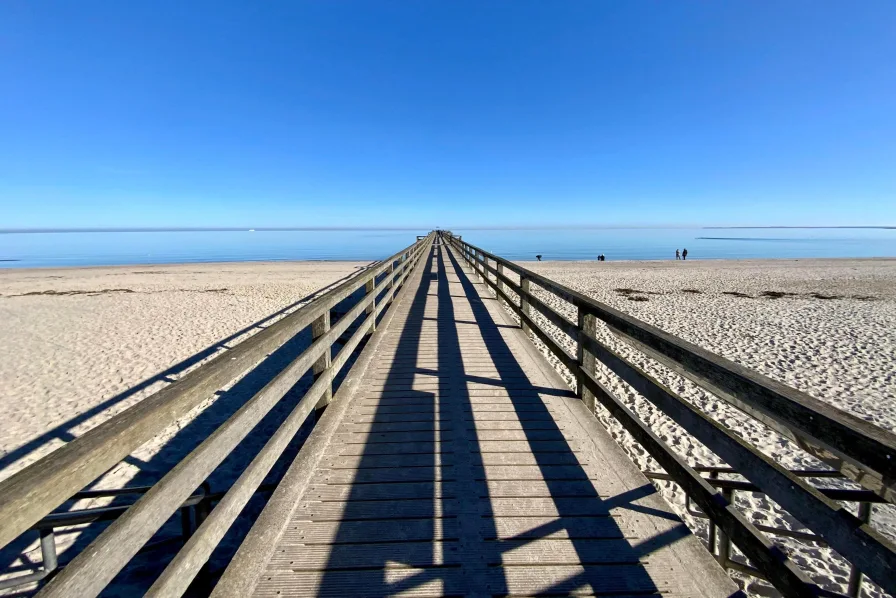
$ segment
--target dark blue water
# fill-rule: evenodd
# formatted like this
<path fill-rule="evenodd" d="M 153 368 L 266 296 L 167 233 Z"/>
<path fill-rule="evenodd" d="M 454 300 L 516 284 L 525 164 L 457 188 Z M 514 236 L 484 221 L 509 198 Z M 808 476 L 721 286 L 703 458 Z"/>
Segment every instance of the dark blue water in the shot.
<path fill-rule="evenodd" d="M 234 261 L 343 260 L 369 261 L 385 258 L 413 242 L 418 234 L 426 234 L 427 230 L 307 231 L 247 231 L 38 233 L 0 234 L 0 267 L 43 267 Z M 688 248 L 690 259 L 895 257 L 896 253 L 896 229 L 699 229 L 634 229 L 454 230 L 470 242 L 499 255 L 516 260 L 533 260 L 538 253 L 546 260 L 591 260 L 603 252 L 609 261 L 674 259 L 675 249 Z"/>

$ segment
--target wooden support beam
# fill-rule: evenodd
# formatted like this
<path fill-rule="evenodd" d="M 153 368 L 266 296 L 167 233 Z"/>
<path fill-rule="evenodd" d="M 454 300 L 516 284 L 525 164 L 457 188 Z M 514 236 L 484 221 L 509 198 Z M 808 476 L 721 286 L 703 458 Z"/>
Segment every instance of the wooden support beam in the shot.
<path fill-rule="evenodd" d="M 520 298 L 522 314 L 526 316 L 526 318 L 521 319 L 521 327 L 524 333 L 530 335 L 531 331 L 525 319 L 531 317 L 531 309 L 529 300 L 531 296 L 531 283 L 530 279 L 526 277 L 522 277 L 520 283 Z"/>
<path fill-rule="evenodd" d="M 584 403 L 591 413 L 595 412 L 595 397 L 593 393 L 585 384 L 581 374 L 586 373 L 594 377 L 596 359 L 592 350 L 583 341 L 588 337 L 596 337 L 596 317 L 585 310 L 579 309 L 578 318 L 577 358 L 578 362 L 577 377 L 577 395 Z"/>

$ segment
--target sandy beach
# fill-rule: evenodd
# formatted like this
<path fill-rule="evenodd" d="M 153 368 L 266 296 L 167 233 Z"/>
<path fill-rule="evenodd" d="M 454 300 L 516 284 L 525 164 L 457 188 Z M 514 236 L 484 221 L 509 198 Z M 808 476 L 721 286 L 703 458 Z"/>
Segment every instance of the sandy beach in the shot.
<path fill-rule="evenodd" d="M 0 479 L 5 477 L 141 399 L 247 335 L 269 315 L 292 309 L 313 297 L 315 292 L 357 271 L 364 264 L 347 262 L 300 262 L 146 266 L 0 271 L 0 335 L 4 339 L 5 357 L 0 362 Z M 896 260 L 619 262 L 525 262 L 525 266 L 608 304 L 890 430 L 896 429 Z M 252 385 L 214 403 L 219 412 L 181 421 L 100 479 L 100 488 L 152 483 L 234 408 Z M 669 386 L 791 468 L 819 466 L 789 442 L 658 365 L 641 357 L 602 329 L 602 337 Z M 663 438 L 694 464 L 719 463 L 706 449 L 603 370 L 602 377 L 643 416 Z M 796 560 L 842 586 L 849 575 L 844 563 L 829 550 L 783 541 Z M 757 524 L 795 526 L 795 520 L 764 497 L 740 495 L 739 504 Z M 642 469 L 658 469 L 614 422 L 602 419 Z M 875 509 L 875 527 L 896 538 L 896 518 L 891 509 Z M 684 496 L 673 484 L 661 484 L 664 496 L 684 513 Z M 241 463 L 226 462 L 216 481 L 226 483 L 228 467 L 238 471 Z M 575 319 L 570 307 L 544 293 L 543 297 Z M 60 551 L 75 542 L 76 534 L 59 538 Z M 761 584 L 750 585 L 751 594 L 767 593 Z M 39 561 L 36 543 L 23 548 Z M 705 530 L 704 521 L 688 519 L 693 528 Z M 868 595 L 884 595 L 868 586 Z"/>
<path fill-rule="evenodd" d="M 896 430 L 896 259 L 844 260 L 771 260 L 660 262 L 526 262 L 522 265 L 607 304 L 891 431 Z M 598 334 L 602 339 L 679 394 L 789 468 L 821 468 L 825 466 L 798 449 L 793 443 L 710 395 L 687 380 L 639 354 L 599 325 Z M 720 465 L 712 453 L 607 370 L 599 366 L 600 378 L 693 465 Z M 798 563 L 820 573 L 816 577 L 830 588 L 844 590 L 848 574 L 847 564 L 830 550 L 778 538 Z M 800 529 L 795 519 L 764 496 L 739 493 L 738 504 L 755 523 Z M 643 471 L 660 469 L 617 423 L 603 413 L 598 414 Z M 706 532 L 705 521 L 686 516 L 683 493 L 672 483 L 661 483 L 663 493 L 693 528 Z M 889 506 L 874 508 L 873 527 L 896 539 L 896 512 Z M 577 316 L 570 305 L 541 290 L 540 297 L 575 321 Z M 751 594 L 766 594 L 770 589 L 754 582 L 749 588 Z M 551 361 L 573 386 L 574 380 L 555 357 Z M 866 583 L 866 595 L 887 595 Z M 569 338 L 555 329 L 554 338 Z M 575 347 L 568 341 L 567 348 L 575 355 Z"/>

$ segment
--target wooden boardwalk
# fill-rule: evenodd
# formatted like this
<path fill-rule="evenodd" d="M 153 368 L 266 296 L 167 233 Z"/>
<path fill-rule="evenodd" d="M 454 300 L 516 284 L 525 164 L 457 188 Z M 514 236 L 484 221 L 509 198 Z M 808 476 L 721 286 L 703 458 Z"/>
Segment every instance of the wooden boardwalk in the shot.
<path fill-rule="evenodd" d="M 654 489 L 468 269 L 454 248 L 436 243 L 390 309 L 352 373 L 363 378 L 351 400 L 332 403 L 216 589 L 214 595 L 302 596 L 581 595 L 648 596 L 730 596 L 737 588 Z"/>
<path fill-rule="evenodd" d="M 896 544 L 871 525 L 872 503 L 896 503 L 896 435 L 655 327 L 443 231 L 433 231 L 384 260 L 378 261 L 162 388 L 0 482 L 0 548 L 20 551 L 39 535 L 41 560 L 26 571 L 0 572 L 0 590 L 39 583 L 42 598 L 95 597 L 127 577 L 153 597 L 211 594 L 215 597 L 274 596 L 510 595 L 719 596 L 739 594 L 724 569 L 768 581 L 786 597 L 860 596 L 865 579 L 896 596 Z M 84 491 L 100 476 L 219 393 L 247 376 L 301 333 L 313 340 L 151 487 Z M 790 471 L 609 346 L 596 333 L 599 322 L 635 350 L 787 438 L 831 469 Z M 663 469 L 645 475 L 676 483 L 706 519 L 715 559 L 689 531 L 592 414 L 604 408 Z M 725 467 L 692 467 L 601 381 L 596 366 L 623 382 L 714 453 Z M 205 482 L 291 390 L 304 380 L 312 384 L 228 489 L 213 493 Z M 245 509 L 313 412 L 313 429 L 232 557 L 224 537 L 245 532 Z M 819 576 L 775 540 L 781 536 L 830 547 L 849 562 L 849 578 Z M 804 527 L 756 526 L 736 507 L 735 492 L 764 493 Z M 57 558 L 56 530 L 109 519 L 112 523 L 66 563 Z M 179 511 L 183 545 L 169 562 L 133 563 Z M 530 334 L 577 378 L 579 395 L 575 397 L 533 343 Z M 68 510 L 69 500 L 138 496 L 108 507 Z M 546 292 L 575 309 L 577 322 L 543 300 Z M 853 488 L 816 486 L 815 478 L 853 480 Z"/>

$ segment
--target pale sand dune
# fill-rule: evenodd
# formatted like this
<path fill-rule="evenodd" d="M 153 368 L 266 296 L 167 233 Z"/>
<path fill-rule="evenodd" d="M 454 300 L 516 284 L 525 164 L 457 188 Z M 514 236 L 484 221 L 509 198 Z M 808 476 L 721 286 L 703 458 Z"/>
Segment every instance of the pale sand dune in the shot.
<path fill-rule="evenodd" d="M 757 261 L 619 262 L 527 262 L 522 265 L 667 331 L 796 388 L 887 429 L 896 431 L 896 260 L 765 260 Z M 678 393 L 788 467 L 807 468 L 822 466 L 796 446 L 675 374 L 631 350 L 601 326 L 599 336 Z M 646 420 L 660 436 L 694 464 L 714 465 L 720 463 L 706 448 L 604 369 L 600 376 Z M 843 562 L 830 550 L 783 541 L 798 562 L 814 570 L 833 589 L 844 591 L 848 572 Z M 738 502 L 757 524 L 794 526 L 796 520 L 764 497 L 740 494 Z M 605 423 L 643 469 L 659 469 L 616 423 L 603 416 Z M 896 515 L 891 507 L 874 509 L 874 526 L 896 539 Z M 575 322 L 576 316 L 570 305 L 540 291 L 541 297 Z M 663 494 L 684 512 L 684 496 L 672 483 L 664 485 Z M 879 590 L 866 584 L 867 595 L 884 595 Z M 574 384 L 567 371 L 552 357 L 551 361 Z M 750 593 L 765 593 L 756 583 Z M 688 522 L 705 530 L 704 522 Z M 567 337 L 555 329 L 555 338 Z"/>
<path fill-rule="evenodd" d="M 0 270 L 0 336 L 4 355 L 0 362 L 0 480 L 147 396 L 221 350 L 216 345 L 226 338 L 230 347 L 259 329 L 250 326 L 285 308 L 305 304 L 321 289 L 328 288 L 368 264 L 351 262 L 297 262 L 162 265 L 41 270 Z M 112 488 L 150 484 L 157 480 L 252 393 L 257 384 L 251 378 L 221 397 L 210 401 L 139 449 L 132 457 L 107 473 L 94 487 Z M 213 489 L 222 489 L 245 463 L 238 457 L 227 462 L 213 475 Z M 16 545 L 40 563 L 40 554 L 35 542 Z M 59 536 L 57 542 L 62 552 L 77 540 L 77 533 Z M 282 366 L 290 356 L 274 356 L 266 362 L 268 371 Z M 299 338 L 288 350 L 294 355 L 308 339 Z M 5 553 L 0 570 L 18 564 Z M 97 506 L 109 501 L 83 501 L 77 506 Z M 198 412 L 214 403 L 214 408 L 196 418 Z M 263 443 L 269 424 L 255 443 Z"/>

